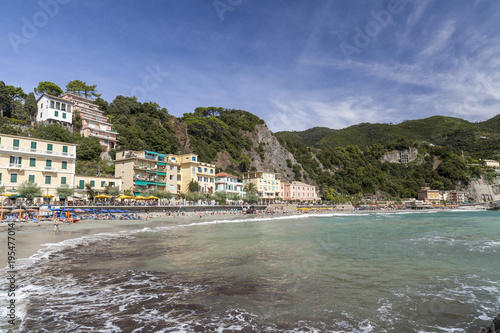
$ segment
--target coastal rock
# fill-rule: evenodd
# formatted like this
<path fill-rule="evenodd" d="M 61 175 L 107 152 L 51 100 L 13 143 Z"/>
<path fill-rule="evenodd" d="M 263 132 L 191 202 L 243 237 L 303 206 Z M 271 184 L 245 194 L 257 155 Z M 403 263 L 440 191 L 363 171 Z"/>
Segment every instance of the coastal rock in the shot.
<path fill-rule="evenodd" d="M 491 324 L 492 325 L 488 328 L 484 327 L 480 327 L 476 328 L 474 332 L 477 333 L 500 333 L 500 313 L 493 321 Z"/>

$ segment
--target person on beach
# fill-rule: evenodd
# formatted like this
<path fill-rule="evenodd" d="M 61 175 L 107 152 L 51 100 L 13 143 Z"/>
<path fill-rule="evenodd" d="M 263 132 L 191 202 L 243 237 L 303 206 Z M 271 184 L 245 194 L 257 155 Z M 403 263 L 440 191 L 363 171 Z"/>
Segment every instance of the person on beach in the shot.
<path fill-rule="evenodd" d="M 54 225 L 54 232 L 59 231 L 59 221 L 57 220 L 55 220 Z"/>

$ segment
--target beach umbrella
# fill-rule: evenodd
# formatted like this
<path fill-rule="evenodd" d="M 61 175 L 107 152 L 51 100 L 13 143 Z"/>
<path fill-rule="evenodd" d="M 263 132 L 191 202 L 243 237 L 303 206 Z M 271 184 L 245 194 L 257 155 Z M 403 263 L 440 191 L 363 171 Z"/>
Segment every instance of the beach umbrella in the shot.
<path fill-rule="evenodd" d="M 95 196 L 95 198 L 111 198 L 111 196 L 103 194 L 102 194 Z"/>
<path fill-rule="evenodd" d="M 117 212 L 117 210 L 110 209 L 109 212 Z"/>
<path fill-rule="evenodd" d="M 128 196 L 128 195 L 123 194 L 115 198 L 118 199 L 130 199 L 134 198 L 132 196 Z"/>
<path fill-rule="evenodd" d="M 55 196 L 51 195 L 42 195 L 42 197 L 47 198 L 52 198 Z"/>
<path fill-rule="evenodd" d="M 52 210 L 48 208 L 40 208 L 39 211 L 46 212 L 52 212 Z"/>
<path fill-rule="evenodd" d="M 105 209 L 101 209 L 101 212 L 107 212 L 109 211 Z"/>
<path fill-rule="evenodd" d="M 19 213 L 19 220 L 21 220 L 21 213 L 25 211 L 26 210 L 20 209 L 15 209 L 10 212 L 12 213 Z"/>
<path fill-rule="evenodd" d="M 127 213 L 131 211 L 129 210 L 124 210 L 124 212 L 128 212 Z"/>
<path fill-rule="evenodd" d="M 9 196 L 7 197 L 14 196 L 14 194 L 10 193 L 4 193 L 3 196 Z"/>
<path fill-rule="evenodd" d="M 86 212 L 91 212 L 92 210 L 93 209 L 89 209 L 87 208 L 83 210 Z"/>
<path fill-rule="evenodd" d="M 86 211 L 82 209 L 75 209 L 74 212 L 77 213 L 83 213 Z"/>
<path fill-rule="evenodd" d="M 157 197 L 152 195 L 146 198 L 149 200 L 156 200 L 160 198 Z"/>
<path fill-rule="evenodd" d="M 139 196 L 141 195 L 134 197 L 134 199 L 139 200 L 147 200 L 147 198 L 143 196 Z"/>

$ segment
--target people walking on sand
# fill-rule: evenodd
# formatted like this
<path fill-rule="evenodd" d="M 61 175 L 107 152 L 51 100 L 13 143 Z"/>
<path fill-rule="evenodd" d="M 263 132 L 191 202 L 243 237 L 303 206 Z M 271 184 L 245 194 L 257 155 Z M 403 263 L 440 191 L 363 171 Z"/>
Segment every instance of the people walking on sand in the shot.
<path fill-rule="evenodd" d="M 54 232 L 58 232 L 59 230 L 59 221 L 57 220 L 55 220 L 54 225 Z"/>

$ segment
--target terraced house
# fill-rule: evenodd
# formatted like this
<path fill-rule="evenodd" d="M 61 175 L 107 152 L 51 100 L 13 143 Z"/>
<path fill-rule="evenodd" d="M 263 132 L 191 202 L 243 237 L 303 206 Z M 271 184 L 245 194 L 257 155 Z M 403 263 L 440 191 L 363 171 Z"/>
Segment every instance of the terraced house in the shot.
<path fill-rule="evenodd" d="M 56 196 L 58 186 L 65 184 L 71 187 L 75 186 L 76 144 L 58 142 L 4 134 L 0 134 L 0 186 L 4 186 L 6 191 L 15 193 L 18 187 L 24 182 L 38 183 L 43 194 L 47 196 Z"/>

